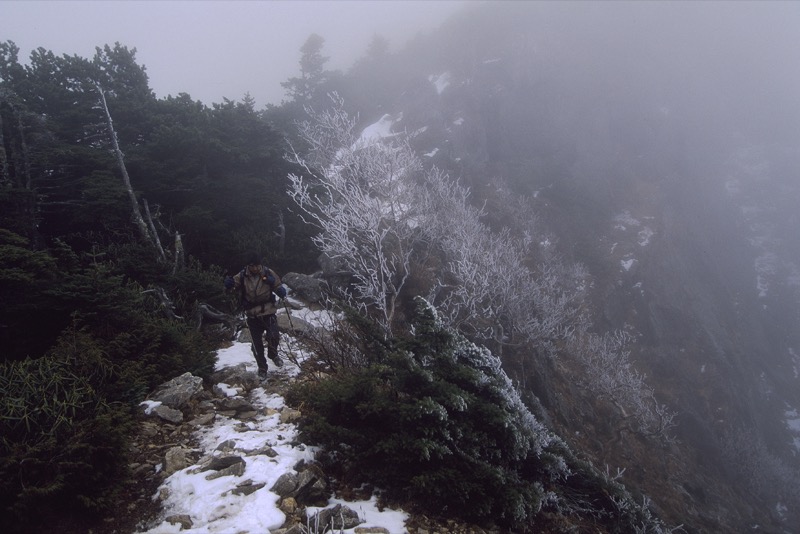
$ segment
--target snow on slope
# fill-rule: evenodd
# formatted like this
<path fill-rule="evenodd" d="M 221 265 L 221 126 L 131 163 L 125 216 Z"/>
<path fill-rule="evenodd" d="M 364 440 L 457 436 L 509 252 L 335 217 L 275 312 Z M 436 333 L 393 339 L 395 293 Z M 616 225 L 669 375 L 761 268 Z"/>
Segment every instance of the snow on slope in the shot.
<path fill-rule="evenodd" d="M 167 478 L 157 492 L 163 496 L 164 518 L 180 514 L 188 515 L 193 523 L 191 528 L 185 529 L 179 524 L 171 524 L 165 520 L 143 533 L 149 534 L 196 533 L 245 533 L 262 534 L 279 528 L 287 518 L 278 506 L 279 496 L 269 490 L 281 475 L 291 471 L 299 461 L 312 461 L 316 449 L 297 442 L 298 431 L 294 423 L 281 423 L 280 412 L 285 406 L 284 397 L 267 393 L 262 386 L 251 391 L 248 399 L 261 413 L 251 420 L 245 422 L 218 414 L 213 425 L 199 429 L 194 434 L 203 457 L 213 456 L 224 442 L 233 442 L 237 451 L 249 451 L 252 455 L 245 455 L 245 472 L 240 476 L 224 476 L 207 481 L 208 471 L 201 472 L 199 463 L 178 471 Z M 348 502 L 331 498 L 330 505 L 341 503 L 356 511 L 364 522 L 361 526 L 381 526 L 393 533 L 405 532 L 406 513 L 387 509 L 379 511 L 374 497 L 368 501 Z M 257 370 L 250 348 L 250 343 L 237 343 L 218 351 L 217 370 L 244 363 L 249 371 Z M 302 309 L 291 314 L 318 326 L 330 324 L 331 318 L 326 312 L 318 312 Z M 308 357 L 288 335 L 283 335 L 281 349 L 289 345 L 299 363 Z M 248 479 L 254 484 L 265 484 L 262 488 L 249 495 L 238 495 L 233 491 Z M 278 373 L 288 379 L 300 373 L 297 365 L 285 358 L 285 365 Z M 273 457 L 257 452 L 268 447 L 278 454 Z M 346 534 L 353 533 L 354 529 L 341 531 Z M 227 385 L 221 385 L 223 390 L 231 390 Z"/>

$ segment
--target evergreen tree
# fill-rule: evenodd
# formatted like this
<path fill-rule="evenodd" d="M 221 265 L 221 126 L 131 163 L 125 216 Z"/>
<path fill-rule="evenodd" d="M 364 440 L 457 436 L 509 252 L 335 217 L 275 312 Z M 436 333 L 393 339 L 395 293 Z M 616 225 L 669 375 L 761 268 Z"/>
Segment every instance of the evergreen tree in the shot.
<path fill-rule="evenodd" d="M 321 54 L 325 39 L 313 32 L 307 39 L 300 49 L 301 53 L 300 66 L 300 76 L 291 78 L 281 84 L 287 91 L 287 95 L 294 101 L 301 104 L 308 104 L 319 95 L 320 89 L 326 81 L 328 74 L 324 69 L 325 64 L 329 58 Z"/>

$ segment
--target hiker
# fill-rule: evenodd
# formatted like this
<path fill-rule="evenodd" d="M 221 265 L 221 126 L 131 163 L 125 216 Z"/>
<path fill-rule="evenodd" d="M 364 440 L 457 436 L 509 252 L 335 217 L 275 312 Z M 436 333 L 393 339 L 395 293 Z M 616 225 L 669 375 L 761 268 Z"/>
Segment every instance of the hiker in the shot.
<path fill-rule="evenodd" d="M 264 338 L 266 333 L 267 345 L 267 355 L 278 368 L 284 364 L 277 351 L 280 336 L 277 324 L 276 313 L 278 309 L 276 295 L 282 299 L 286 297 L 286 290 L 277 274 L 263 264 L 258 254 L 250 252 L 247 256 L 247 264 L 236 276 L 225 278 L 224 285 L 227 290 L 235 289 L 240 291 L 240 301 L 241 309 L 245 312 L 247 323 L 252 339 L 251 349 L 258 365 L 258 376 L 263 379 L 267 377 L 267 362 L 265 358 Z"/>

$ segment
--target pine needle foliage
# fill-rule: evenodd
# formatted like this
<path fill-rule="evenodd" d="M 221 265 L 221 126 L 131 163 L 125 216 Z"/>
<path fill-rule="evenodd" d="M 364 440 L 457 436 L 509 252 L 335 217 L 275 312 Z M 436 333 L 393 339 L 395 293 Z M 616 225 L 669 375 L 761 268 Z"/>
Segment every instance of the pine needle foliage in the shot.
<path fill-rule="evenodd" d="M 286 401 L 302 408 L 304 416 L 300 426 L 304 442 L 322 446 L 321 460 L 343 488 L 369 484 L 379 488 L 385 501 L 433 516 L 443 516 L 512 532 L 575 531 L 610 532 L 671 532 L 649 511 L 647 498 L 635 499 L 616 478 L 603 473 L 574 455 L 565 442 L 541 424 L 522 402 L 496 356 L 442 323 L 433 307 L 419 297 L 408 337 L 384 339 L 382 328 L 357 315 L 324 344 L 324 379 L 294 383 Z M 332 346 L 348 356 L 336 359 L 329 352 Z M 347 361 L 337 368 L 334 362 Z"/>
<path fill-rule="evenodd" d="M 29 358 L 0 365 L 0 415 L 0 499 L 3 503 L 1 524 L 5 532 L 14 532 L 23 528 L 35 528 L 50 515 L 67 512 L 71 514 L 93 513 L 112 504 L 116 484 L 123 479 L 126 471 L 125 441 L 132 424 L 131 412 L 125 405 L 108 401 L 104 392 L 114 375 L 113 367 L 96 340 L 84 330 L 69 329 L 46 356 L 36 359 Z"/>
<path fill-rule="evenodd" d="M 371 343 L 363 336 L 364 346 L 383 347 L 382 353 L 369 355 L 367 367 L 333 375 L 329 380 L 299 385 L 289 396 L 290 402 L 302 403 L 308 417 L 302 427 L 304 438 L 336 452 L 337 463 L 354 468 L 347 476 L 355 476 L 385 489 L 387 499 L 398 502 L 414 501 L 435 514 L 444 511 L 471 521 L 493 520 L 508 527 L 528 521 L 549 497 L 541 481 L 567 476 L 563 463 L 549 449 L 560 441 L 535 421 L 514 394 L 496 358 L 441 325 L 433 309 L 420 298 L 413 327 L 414 336 L 384 344 Z"/>

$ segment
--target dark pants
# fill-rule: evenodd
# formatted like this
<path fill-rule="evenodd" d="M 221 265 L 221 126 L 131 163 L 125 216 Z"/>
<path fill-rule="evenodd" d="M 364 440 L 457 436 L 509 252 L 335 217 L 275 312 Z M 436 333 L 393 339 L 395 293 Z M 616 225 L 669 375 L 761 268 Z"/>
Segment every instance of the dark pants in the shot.
<path fill-rule="evenodd" d="M 264 335 L 266 332 L 267 344 L 267 354 L 269 358 L 274 360 L 277 356 L 277 349 L 280 337 L 275 313 L 256 317 L 248 317 L 247 322 L 252 338 L 252 348 L 259 370 L 267 370 L 267 363 L 265 358 Z"/>

